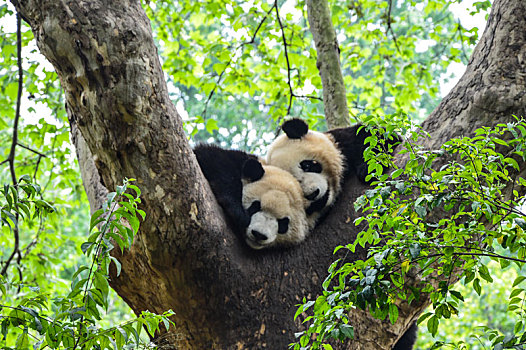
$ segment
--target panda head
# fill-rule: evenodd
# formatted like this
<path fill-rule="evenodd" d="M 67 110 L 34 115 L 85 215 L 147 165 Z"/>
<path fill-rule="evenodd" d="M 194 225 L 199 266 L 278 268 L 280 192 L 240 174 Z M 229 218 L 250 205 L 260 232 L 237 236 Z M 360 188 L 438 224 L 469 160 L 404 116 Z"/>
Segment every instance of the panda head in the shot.
<path fill-rule="evenodd" d="M 305 198 L 309 201 L 310 205 L 306 209 L 309 216 L 320 212 L 325 208 L 333 204 L 341 188 L 341 180 L 344 170 L 344 157 L 336 145 L 331 135 L 310 130 L 305 122 L 299 119 L 292 119 L 285 122 L 281 127 L 285 134 L 278 137 L 269 148 L 267 159 L 267 163 L 285 170 L 293 175 L 299 182 Z"/>
<path fill-rule="evenodd" d="M 308 232 L 308 226 L 305 211 L 305 200 L 300 186 L 296 179 L 284 170 L 271 166 L 263 166 L 258 160 L 250 159 L 243 165 L 243 178 L 242 204 L 250 218 L 248 227 L 246 228 L 245 237 L 247 244 L 254 249 L 260 249 L 272 246 L 283 246 L 292 245 L 303 241 Z"/>

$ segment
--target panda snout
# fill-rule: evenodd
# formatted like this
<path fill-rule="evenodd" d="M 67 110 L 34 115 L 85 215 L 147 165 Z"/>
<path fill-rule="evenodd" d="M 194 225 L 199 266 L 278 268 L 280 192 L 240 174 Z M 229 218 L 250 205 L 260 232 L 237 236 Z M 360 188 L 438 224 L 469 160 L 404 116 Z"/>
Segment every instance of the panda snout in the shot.
<path fill-rule="evenodd" d="M 305 194 L 305 198 L 312 201 L 312 200 L 316 199 L 320 192 L 319 188 L 318 190 L 317 188 L 315 191 L 310 194 L 306 195 Z"/>
<path fill-rule="evenodd" d="M 251 233 L 255 240 L 260 241 L 264 241 L 268 239 L 268 237 L 260 232 L 255 230 L 251 230 Z"/>

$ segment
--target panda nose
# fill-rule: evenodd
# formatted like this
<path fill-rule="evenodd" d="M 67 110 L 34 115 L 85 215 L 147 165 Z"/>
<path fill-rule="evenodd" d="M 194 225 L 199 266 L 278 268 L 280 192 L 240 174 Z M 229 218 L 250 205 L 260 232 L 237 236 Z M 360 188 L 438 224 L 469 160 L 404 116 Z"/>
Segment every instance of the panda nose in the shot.
<path fill-rule="evenodd" d="M 255 230 L 252 230 L 251 233 L 254 237 L 255 239 L 259 241 L 263 241 L 267 240 L 267 236 Z"/>
<path fill-rule="evenodd" d="M 319 195 L 320 191 L 321 190 L 317 189 L 315 191 L 310 194 L 305 196 L 305 198 L 309 200 L 313 200 Z"/>

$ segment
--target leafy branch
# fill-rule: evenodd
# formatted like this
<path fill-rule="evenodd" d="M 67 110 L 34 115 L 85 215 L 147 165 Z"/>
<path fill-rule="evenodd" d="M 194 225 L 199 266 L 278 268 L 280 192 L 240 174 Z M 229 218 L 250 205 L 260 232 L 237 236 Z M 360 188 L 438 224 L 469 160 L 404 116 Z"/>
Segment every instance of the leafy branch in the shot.
<path fill-rule="evenodd" d="M 90 260 L 89 266 L 83 265 L 77 268 L 72 277 L 71 289 L 66 296 L 50 298 L 46 292 L 41 292 L 38 286 L 31 286 L 3 278 L 0 284 L 0 289 L 4 297 L 8 295 L 8 289 L 13 287 L 26 289 L 21 299 L 16 300 L 16 305 L 3 304 L 1 309 L 11 311 L 0 315 L 0 327 L 3 338 L 0 342 L 1 346 L 14 346 L 19 349 L 29 348 L 31 337 L 34 348 L 42 349 L 48 347 L 52 349 L 64 348 L 79 349 L 101 348 L 124 349 L 127 344 L 141 344 L 140 333 L 144 325 L 151 337 L 160 331 L 161 322 L 167 330 L 170 325 L 169 317 L 173 314 L 170 310 L 161 316 L 146 312 L 137 318 L 109 328 L 102 328 L 96 324 L 101 318 L 100 310 L 109 310 L 109 265 L 114 262 L 118 276 L 121 270 L 120 262 L 109 254 L 117 246 L 122 250 L 130 247 L 139 228 L 140 218 L 144 221 L 145 213 L 136 206 L 140 203 L 140 190 L 126 179 L 123 185 L 117 187 L 117 191 L 109 194 L 104 206 L 92 215 L 90 223 L 90 235 L 87 242 L 81 244 L 81 249 Z M 11 226 L 15 217 L 11 211 L 17 211 L 26 217 L 33 212 L 51 212 L 55 209 L 42 200 L 36 199 L 40 186 L 30 183 L 30 176 L 24 176 L 18 187 L 28 194 L 27 200 L 18 196 L 14 186 L 6 186 L 3 192 L 8 204 L 2 208 L 2 223 Z M 15 341 L 10 334 L 18 334 Z M 126 192 L 129 188 L 135 195 Z"/>
<path fill-rule="evenodd" d="M 261 21 L 260 21 L 251 37 L 251 39 L 242 43 L 235 48 L 233 53 L 230 57 L 228 61 L 218 77 L 204 104 L 205 105 L 202 115 L 206 116 L 208 105 L 220 83 L 227 69 L 231 64 L 237 52 L 246 45 L 250 45 L 254 44 L 258 33 L 267 19 L 269 15 L 277 4 L 275 3 L 267 12 Z"/>
<path fill-rule="evenodd" d="M 487 265 L 489 259 L 500 262 L 501 268 L 513 263 L 522 268 L 526 262 L 526 215 L 519 209 L 526 186 L 526 180 L 517 176 L 520 170 L 517 160 L 526 161 L 526 123 L 519 119 L 515 123 L 501 124 L 492 129 L 480 127 L 473 136 L 450 140 L 439 150 L 423 150 L 406 141 L 403 153 L 408 153 L 409 159 L 403 168 L 397 167 L 387 155 L 380 155 L 384 147 L 380 138 L 371 137 L 365 155 L 377 184 L 356 201 L 355 208 L 367 214 L 357 219 L 355 224 L 366 223 L 366 227 L 353 242 L 336 248 L 335 252 L 343 248 L 354 253 L 358 245 L 368 248 L 369 258 L 348 263 L 335 262 L 329 269 L 329 275 L 323 284 L 324 293 L 314 301 L 304 301 L 298 310 L 296 317 L 310 309 L 312 314 L 304 319 L 311 322 L 307 331 L 298 334 L 299 340 L 295 348 L 311 344 L 313 349 L 319 348 L 329 339 L 345 340 L 354 336 L 347 313 L 356 308 L 367 310 L 374 316 L 382 320 L 388 317 L 391 323 L 397 322 L 400 299 L 409 303 L 420 298 L 421 294 L 429 295 L 433 310 L 421 316 L 418 323 L 426 321 L 430 334 L 436 334 L 441 320 L 457 315 L 464 299 L 463 294 L 452 288 L 455 282 L 462 279 L 465 285 L 470 284 L 479 296 L 482 291 L 481 281 L 494 282 Z M 526 334 L 522 326 L 526 323 L 526 310 L 519 295 L 526 295 L 526 289 L 514 288 L 508 302 L 508 309 L 516 311 L 517 319 L 513 336 L 504 337 L 488 328 L 485 334 L 496 348 L 513 347 L 526 341 Z M 449 211 L 451 216 L 446 219 L 435 219 L 435 212 Z M 389 130 L 373 129 L 373 133 L 387 135 L 393 131 L 392 126 Z M 526 278 L 519 276 L 512 287 L 518 286 Z M 407 279 L 413 280 L 419 275 L 418 282 L 405 283 Z M 393 170 L 388 173 L 382 171 L 387 165 Z M 446 344 L 437 342 L 436 347 Z"/>

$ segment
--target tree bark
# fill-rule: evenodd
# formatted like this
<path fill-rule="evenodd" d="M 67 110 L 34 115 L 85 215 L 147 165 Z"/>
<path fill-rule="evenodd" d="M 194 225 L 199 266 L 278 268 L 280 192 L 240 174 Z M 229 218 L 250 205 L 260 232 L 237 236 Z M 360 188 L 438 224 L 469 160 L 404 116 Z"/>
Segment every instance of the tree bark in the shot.
<path fill-rule="evenodd" d="M 306 1 L 310 30 L 313 36 L 317 54 L 317 66 L 322 81 L 325 118 L 329 128 L 330 129 L 349 126 L 349 112 L 347 104 L 346 90 L 343 79 L 340 62 L 340 51 L 335 30 L 332 23 L 328 0 L 308 0 Z"/>
<path fill-rule="evenodd" d="M 340 199 L 327 218 L 301 246 L 283 250 L 252 251 L 240 242 L 226 225 L 224 217 L 199 169 L 182 129 L 182 122 L 168 96 L 149 23 L 137 0 L 118 1 L 98 0 L 86 1 L 12 0 L 23 17 L 31 26 L 41 51 L 55 67 L 66 95 L 66 105 L 84 181 L 92 208 L 99 206 L 107 188 L 111 190 L 126 177 L 136 178 L 143 193 L 141 205 L 147 216 L 131 249 L 121 254 L 115 253 L 122 265 L 121 276 L 111 275 L 111 285 L 135 312 L 174 310 L 176 327 L 156 341 L 163 345 L 178 349 L 215 348 L 219 349 L 254 348 L 286 349 L 301 325 L 293 321 L 296 306 L 304 297 L 313 298 L 319 293 L 329 264 L 339 257 L 331 254 L 335 246 L 353 241 L 359 230 L 353 223 L 358 214 L 354 212 L 352 203 L 367 188 L 355 179 L 348 180 Z M 423 124 L 432 137 L 424 141 L 426 146 L 434 149 L 453 136 L 470 134 L 479 125 L 490 126 L 511 120 L 511 115 L 525 115 L 526 103 L 526 6 L 523 0 L 495 0 L 486 29 L 460 82 Z M 418 303 L 401 304 L 398 322 L 394 325 L 372 319 L 367 313 L 352 313 L 356 339 L 340 346 L 347 349 L 389 349 L 428 303 L 423 296 Z M 355 259 L 364 259 L 366 251 L 356 252 Z"/>

